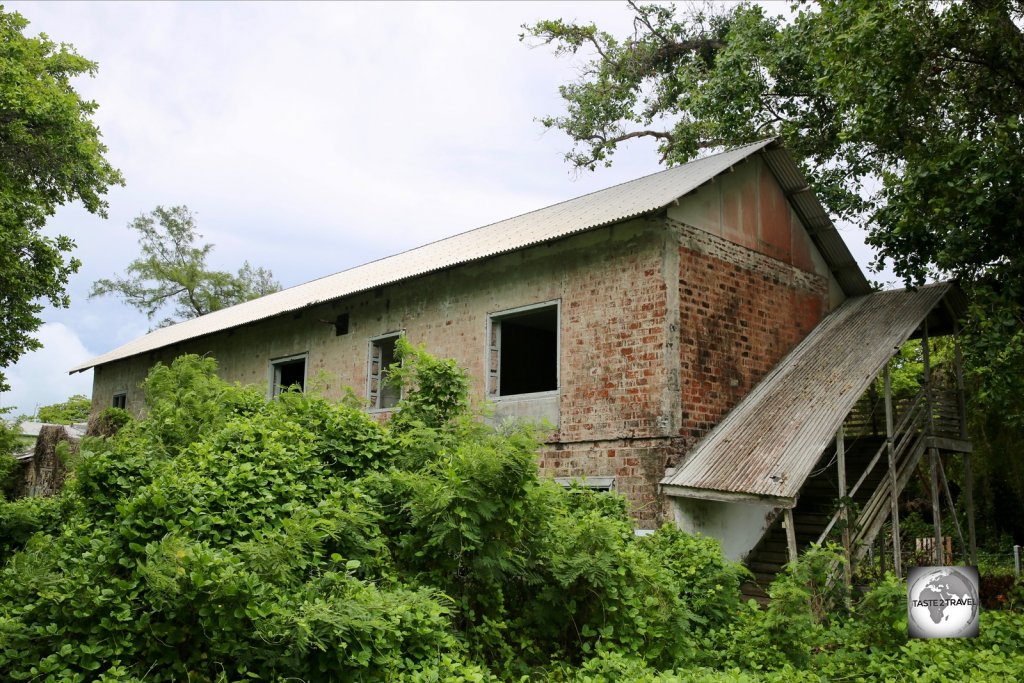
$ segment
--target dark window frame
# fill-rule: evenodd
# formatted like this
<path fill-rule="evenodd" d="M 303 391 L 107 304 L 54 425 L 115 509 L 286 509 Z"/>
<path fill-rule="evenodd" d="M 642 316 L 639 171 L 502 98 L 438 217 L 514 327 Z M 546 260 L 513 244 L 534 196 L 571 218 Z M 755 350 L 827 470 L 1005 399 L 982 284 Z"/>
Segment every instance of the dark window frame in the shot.
<path fill-rule="evenodd" d="M 269 398 L 276 398 L 287 387 L 293 386 L 296 382 L 289 382 L 285 386 L 281 383 L 289 378 L 284 377 L 285 371 L 293 372 L 295 366 L 302 364 L 302 376 L 299 382 L 300 391 L 305 392 L 308 379 L 308 352 L 301 353 L 269 360 Z"/>
<path fill-rule="evenodd" d="M 487 399 L 497 401 L 509 399 L 557 394 L 561 386 L 561 332 L 560 317 L 561 301 L 557 299 L 490 313 L 487 322 L 487 353 L 486 357 Z M 541 354 L 543 369 L 536 371 L 535 364 L 524 361 L 537 373 L 530 377 L 517 377 L 515 383 L 503 381 L 502 374 L 509 375 L 509 362 L 514 362 L 507 353 L 510 337 L 508 333 L 518 320 L 535 324 L 548 314 L 553 315 L 551 329 L 543 329 L 544 336 L 548 338 L 553 347 L 546 353 Z"/>
<path fill-rule="evenodd" d="M 400 337 L 404 335 L 404 331 L 395 331 L 369 338 L 368 343 L 367 374 L 366 395 L 369 402 L 369 411 L 374 412 L 393 410 L 402 397 L 401 388 L 397 389 L 387 384 L 388 367 L 395 362 L 395 345 Z"/>

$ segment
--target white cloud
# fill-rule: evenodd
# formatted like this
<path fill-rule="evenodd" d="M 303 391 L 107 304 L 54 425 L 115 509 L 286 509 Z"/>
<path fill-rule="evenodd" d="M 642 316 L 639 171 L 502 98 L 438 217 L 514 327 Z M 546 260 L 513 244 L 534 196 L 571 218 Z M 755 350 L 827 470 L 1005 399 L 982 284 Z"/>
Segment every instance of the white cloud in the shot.
<path fill-rule="evenodd" d="M 34 414 L 39 406 L 60 402 L 75 394 L 91 395 L 92 385 L 92 371 L 68 375 L 68 368 L 93 356 L 74 332 L 62 323 L 46 323 L 39 328 L 38 337 L 44 349 L 24 355 L 16 364 L 5 371 L 12 390 L 0 395 L 0 406 L 14 406 L 10 416 Z"/>

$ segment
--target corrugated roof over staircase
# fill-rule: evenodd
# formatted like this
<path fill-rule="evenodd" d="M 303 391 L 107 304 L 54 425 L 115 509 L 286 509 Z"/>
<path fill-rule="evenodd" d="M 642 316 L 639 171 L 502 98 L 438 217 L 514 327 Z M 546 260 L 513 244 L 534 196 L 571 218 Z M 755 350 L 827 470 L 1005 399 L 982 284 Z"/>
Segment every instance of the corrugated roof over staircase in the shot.
<path fill-rule="evenodd" d="M 739 497 L 776 499 L 780 505 L 790 506 L 815 464 L 858 399 L 896 351 L 947 296 L 953 309 L 959 308 L 959 289 L 954 283 L 941 283 L 914 290 L 889 290 L 849 299 L 828 316 L 796 347 L 686 456 L 681 465 L 661 482 L 663 492 L 671 496 L 733 500 Z"/>

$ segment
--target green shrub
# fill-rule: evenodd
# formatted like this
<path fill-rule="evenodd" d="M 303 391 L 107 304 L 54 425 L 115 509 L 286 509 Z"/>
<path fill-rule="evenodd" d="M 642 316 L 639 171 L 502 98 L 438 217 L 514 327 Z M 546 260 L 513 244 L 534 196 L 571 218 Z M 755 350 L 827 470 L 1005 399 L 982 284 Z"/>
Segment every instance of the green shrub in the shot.
<path fill-rule="evenodd" d="M 11 501 L 0 501 L 0 567 L 4 564 L 12 553 L 22 549 L 31 537 L 37 533 L 54 533 L 58 531 L 72 501 L 65 494 L 51 497 L 29 497 Z"/>
<path fill-rule="evenodd" d="M 396 356 L 398 363 L 391 368 L 388 381 L 403 388 L 403 398 L 391 423 L 392 430 L 400 432 L 419 426 L 435 429 L 440 429 L 452 421 L 466 416 L 469 410 L 469 374 L 452 360 L 436 358 L 425 352 L 423 347 L 415 347 L 403 337 L 399 337 L 396 343 Z"/>
<path fill-rule="evenodd" d="M 16 480 L 19 468 L 19 462 L 9 453 L 0 452 L 0 502 L 11 499 L 13 495 L 16 485 Z"/>
<path fill-rule="evenodd" d="M 13 456 L 20 444 L 20 431 L 17 424 L 11 425 L 0 419 L 0 502 L 6 499 L 10 499 L 16 483 L 16 477 L 18 470 L 18 463 Z M 0 409 L 1 416 L 10 409 Z"/>
<path fill-rule="evenodd" d="M 723 627 L 734 619 L 740 607 L 740 584 L 750 573 L 740 565 L 726 561 L 722 556 L 719 542 L 714 539 L 686 534 L 673 525 L 667 523 L 654 534 L 641 538 L 640 547 L 659 563 L 671 571 L 681 599 L 688 609 L 695 624 L 702 629 L 714 629 Z"/>
<path fill-rule="evenodd" d="M 400 378 L 411 383 L 390 424 L 380 425 L 353 407 L 290 391 L 269 403 L 260 392 L 220 382 L 212 360 L 187 356 L 155 369 L 146 382 L 148 416 L 106 437 L 86 439 L 62 496 L 0 504 L 0 677 L 4 680 L 177 680 L 438 681 L 548 680 L 557 681 L 765 681 L 870 678 L 949 676 L 967 657 L 952 644 L 906 641 L 902 583 L 890 578 L 853 603 L 824 578 L 837 557 L 830 549 L 812 552 L 777 582 L 767 610 L 739 602 L 740 568 L 723 560 L 716 543 L 669 527 L 637 539 L 622 496 L 570 489 L 537 478 L 537 431 L 519 423 L 492 430 L 471 419 L 464 372 L 409 346 Z M 1024 634 L 1019 613 L 984 614 L 981 639 L 961 646 L 991 678 L 1019 666 Z"/>
<path fill-rule="evenodd" d="M 88 432 L 101 437 L 109 437 L 114 435 L 128 424 L 134 420 L 133 416 L 125 409 L 113 407 L 108 407 L 90 420 Z"/>

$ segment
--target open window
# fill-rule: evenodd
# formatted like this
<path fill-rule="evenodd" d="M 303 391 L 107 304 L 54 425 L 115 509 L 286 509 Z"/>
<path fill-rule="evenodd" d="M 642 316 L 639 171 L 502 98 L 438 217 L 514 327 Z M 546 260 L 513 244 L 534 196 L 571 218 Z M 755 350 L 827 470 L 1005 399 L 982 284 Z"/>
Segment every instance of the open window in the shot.
<path fill-rule="evenodd" d="M 301 354 L 271 361 L 271 396 L 275 397 L 292 387 L 297 387 L 299 391 L 304 391 L 306 379 L 306 354 Z"/>
<path fill-rule="evenodd" d="M 600 492 L 610 492 L 616 490 L 616 481 L 614 477 L 555 477 L 554 481 L 563 487 L 569 490 L 577 490 L 582 489 Z"/>
<path fill-rule="evenodd" d="M 387 383 L 390 366 L 396 362 L 396 344 L 400 334 L 393 333 L 371 339 L 369 349 L 367 393 L 371 410 L 387 410 L 396 406 L 401 397 L 400 388 Z"/>
<path fill-rule="evenodd" d="M 557 302 L 549 302 L 493 314 L 489 319 L 489 332 L 488 394 L 493 398 L 554 391 L 559 388 L 558 365 L 558 327 L 559 308 Z"/>
<path fill-rule="evenodd" d="M 127 403 L 127 392 L 123 391 L 114 394 L 112 398 L 112 407 L 122 409 L 126 409 Z"/>

